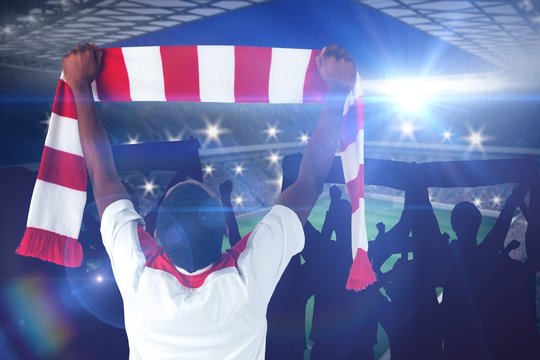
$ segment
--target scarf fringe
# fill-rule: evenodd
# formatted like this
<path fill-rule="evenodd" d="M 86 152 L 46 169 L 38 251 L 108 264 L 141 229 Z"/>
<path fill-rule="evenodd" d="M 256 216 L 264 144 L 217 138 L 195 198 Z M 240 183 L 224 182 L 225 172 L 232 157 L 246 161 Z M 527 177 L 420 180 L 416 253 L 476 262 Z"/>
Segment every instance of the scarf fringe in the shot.
<path fill-rule="evenodd" d="M 373 270 L 371 262 L 366 251 L 361 248 L 358 248 L 355 258 L 354 258 L 346 285 L 346 289 L 359 292 L 363 290 L 372 284 L 376 282 L 376 278 L 375 273 Z"/>
<path fill-rule="evenodd" d="M 80 243 L 75 239 L 66 236 L 40 229 L 34 228 L 27 228 L 20 244 L 16 250 L 16 254 L 24 256 L 32 257 L 51 262 L 59 265 L 73 268 L 81 266 L 83 258 L 83 251 Z"/>

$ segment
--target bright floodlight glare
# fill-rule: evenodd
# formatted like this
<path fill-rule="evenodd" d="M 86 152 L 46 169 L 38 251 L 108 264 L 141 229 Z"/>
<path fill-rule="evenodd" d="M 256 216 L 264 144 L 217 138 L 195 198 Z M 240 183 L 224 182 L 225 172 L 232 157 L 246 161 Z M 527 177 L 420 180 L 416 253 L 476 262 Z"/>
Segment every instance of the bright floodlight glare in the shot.
<path fill-rule="evenodd" d="M 428 91 L 433 90 L 429 85 L 429 81 L 421 78 L 414 78 L 410 79 L 396 79 L 388 80 L 382 88 L 382 92 L 388 94 L 392 100 L 399 108 L 401 112 L 412 114 L 419 114 L 423 111 L 428 100 Z"/>
<path fill-rule="evenodd" d="M 245 170 L 243 166 L 240 164 L 236 164 L 233 170 L 234 170 L 236 176 L 237 175 L 242 175 L 244 170 Z"/>
<path fill-rule="evenodd" d="M 477 198 L 475 198 L 473 202 L 475 206 L 480 207 L 481 203 L 482 203 L 481 199 Z"/>
<path fill-rule="evenodd" d="M 270 153 L 270 156 L 268 156 L 268 160 L 269 160 L 271 164 L 278 164 L 280 157 L 278 153 Z"/>
<path fill-rule="evenodd" d="M 309 140 L 309 136 L 306 134 L 302 133 L 299 138 L 301 143 L 303 144 L 307 144 Z"/>
<path fill-rule="evenodd" d="M 234 199 L 235 205 L 240 206 L 242 206 L 244 200 L 242 196 L 241 195 L 237 195 Z"/>
<path fill-rule="evenodd" d="M 449 131 L 447 130 L 442 133 L 443 138 L 443 142 L 444 141 L 450 140 L 450 139 L 453 134 Z"/>
<path fill-rule="evenodd" d="M 412 123 L 408 122 L 403 122 L 401 126 L 401 131 L 403 136 L 412 136 L 414 131 L 414 127 L 413 127 Z"/>
<path fill-rule="evenodd" d="M 474 146 L 482 146 L 483 138 L 482 134 L 478 132 L 474 132 L 470 134 L 469 139 L 471 145 Z"/>
<path fill-rule="evenodd" d="M 218 125 L 216 124 L 209 124 L 206 129 L 205 131 L 208 139 L 209 140 L 213 139 L 218 140 L 220 135 L 221 131 Z"/>
<path fill-rule="evenodd" d="M 98 282 L 102 282 L 103 281 L 103 277 L 101 275 L 97 275 L 99 276 L 96 276 L 96 281 Z"/>
<path fill-rule="evenodd" d="M 145 195 L 149 194 L 154 195 L 154 190 L 159 187 L 159 186 L 154 183 L 154 180 L 147 181 L 145 178 L 144 183 L 145 184 L 141 186 L 144 190 L 144 195 Z"/>
<path fill-rule="evenodd" d="M 492 200 L 493 204 L 496 205 L 500 205 L 502 199 L 498 196 L 494 196 Z"/>
<path fill-rule="evenodd" d="M 203 169 L 205 177 L 207 175 L 212 176 L 214 170 L 215 170 L 212 164 L 206 164 Z"/>
<path fill-rule="evenodd" d="M 267 125 L 267 129 L 263 131 L 267 134 L 267 141 L 271 139 L 272 138 L 276 140 L 277 140 L 277 134 L 281 132 L 281 130 L 276 126 Z"/>
<path fill-rule="evenodd" d="M 128 144 L 135 144 L 139 143 L 139 136 L 138 134 L 132 137 L 131 135 L 128 135 Z"/>
<path fill-rule="evenodd" d="M 166 131 L 166 135 L 167 141 L 178 141 L 182 139 L 182 132 L 180 132 L 176 135 L 171 134 L 169 131 Z"/>

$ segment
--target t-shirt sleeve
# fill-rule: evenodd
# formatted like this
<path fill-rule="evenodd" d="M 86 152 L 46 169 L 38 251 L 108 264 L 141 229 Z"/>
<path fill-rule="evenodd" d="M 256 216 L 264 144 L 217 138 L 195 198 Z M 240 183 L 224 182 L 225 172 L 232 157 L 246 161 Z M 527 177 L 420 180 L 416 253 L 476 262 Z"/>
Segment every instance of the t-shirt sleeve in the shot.
<path fill-rule="evenodd" d="M 146 261 L 140 246 L 137 230 L 137 225 L 144 224 L 142 217 L 136 212 L 131 201 L 126 199 L 122 199 L 110 204 L 103 213 L 101 224 L 101 233 L 104 246 L 109 256 L 115 279 L 122 294 L 129 291 L 135 287 L 144 268 Z"/>
<path fill-rule="evenodd" d="M 275 205 L 271 210 L 257 225 L 247 241 L 245 250 L 240 255 L 238 261 L 238 267 L 249 291 L 252 296 L 262 297 L 263 303 L 267 304 L 280 278 L 292 257 L 301 251 L 304 245 L 304 234 L 301 222 L 295 212 L 285 206 Z"/>

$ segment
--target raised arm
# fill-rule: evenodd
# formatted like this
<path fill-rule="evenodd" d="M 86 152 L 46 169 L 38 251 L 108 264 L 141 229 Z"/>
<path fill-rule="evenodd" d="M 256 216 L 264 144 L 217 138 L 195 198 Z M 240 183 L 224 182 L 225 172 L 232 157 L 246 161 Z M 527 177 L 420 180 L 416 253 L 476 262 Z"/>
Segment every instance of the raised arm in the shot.
<path fill-rule="evenodd" d="M 91 88 L 91 84 L 97 76 L 101 67 L 102 53 L 95 45 L 83 44 L 72 50 L 64 57 L 63 64 L 64 77 L 67 83 L 72 90 L 76 105 L 80 140 L 84 157 L 91 182 L 100 218 L 107 206 L 117 200 L 129 198 L 118 177 L 114 163 L 110 144 L 95 107 Z"/>
<path fill-rule="evenodd" d="M 528 190 L 524 185 L 520 184 L 515 188 L 506 202 L 498 217 L 496 222 L 480 246 L 484 253 L 490 255 L 497 255 L 504 247 L 504 241 L 508 233 L 512 220 L 513 215 Z"/>
<path fill-rule="evenodd" d="M 349 54 L 334 44 L 323 50 L 317 60 L 319 73 L 330 89 L 317 125 L 313 131 L 309 142 L 304 153 L 300 167 L 298 179 L 280 195 L 277 203 L 288 207 L 296 212 L 302 224 L 305 223 L 322 190 L 337 149 L 344 105 L 346 97 L 353 87 L 356 77 L 356 69 L 353 61 Z"/>

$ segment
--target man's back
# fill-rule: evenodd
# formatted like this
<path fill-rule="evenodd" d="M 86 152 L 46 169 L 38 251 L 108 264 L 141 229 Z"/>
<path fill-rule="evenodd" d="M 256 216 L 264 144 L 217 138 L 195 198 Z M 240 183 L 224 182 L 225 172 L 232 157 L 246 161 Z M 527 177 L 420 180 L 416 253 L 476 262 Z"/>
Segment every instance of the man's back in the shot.
<path fill-rule="evenodd" d="M 261 221 L 252 233 L 230 250 L 216 263 L 209 267 L 190 274 L 174 266 L 152 238 L 142 229 L 140 216 L 136 213 L 128 200 L 120 200 L 110 205 L 103 214 L 101 229 L 105 246 L 110 256 L 114 274 L 123 297 L 126 327 L 131 351 L 131 358 L 241 359 L 264 359 L 266 328 L 266 309 L 271 295 L 290 258 L 302 249 L 304 240 L 301 224 L 294 212 L 283 206 L 275 206 Z"/>

